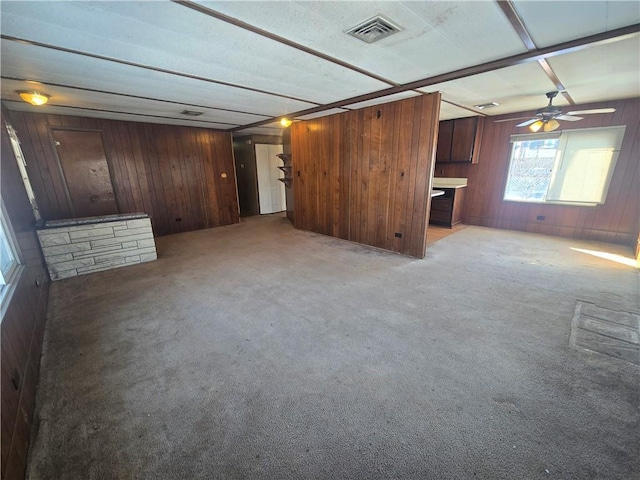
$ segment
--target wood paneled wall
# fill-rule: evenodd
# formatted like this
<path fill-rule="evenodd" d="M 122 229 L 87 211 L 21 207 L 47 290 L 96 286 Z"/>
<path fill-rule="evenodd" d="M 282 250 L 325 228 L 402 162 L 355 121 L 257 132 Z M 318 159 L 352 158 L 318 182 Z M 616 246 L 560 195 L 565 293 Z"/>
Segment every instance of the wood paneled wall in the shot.
<path fill-rule="evenodd" d="M 292 181 L 289 186 L 287 186 L 285 190 L 286 206 L 286 214 L 288 219 L 294 224 L 295 218 L 295 185 Z M 283 143 L 283 153 L 288 154 L 292 154 L 291 137 L 292 128 L 285 128 L 283 131 L 282 141 Z"/>
<path fill-rule="evenodd" d="M 2 119 L 0 170 L 2 200 L 8 212 L 9 220 L 12 225 L 25 267 L 1 323 L 1 476 L 3 480 L 24 478 L 29 440 L 43 340 L 48 296 L 48 277 L 43 265 L 34 226 L 34 218 L 18 170 L 15 158 Z"/>
<path fill-rule="evenodd" d="M 435 156 L 440 98 L 440 94 L 431 94 L 293 124 L 291 134 L 295 205 L 295 227 L 382 248 L 421 258 L 425 255 L 426 233 L 430 203 L 431 180 Z"/>
<path fill-rule="evenodd" d="M 10 111 L 9 118 L 19 137 L 28 166 L 28 171 L 44 220 L 73 218 L 73 211 L 67 199 L 65 184 L 51 139 L 50 127 L 58 127 L 101 131 L 109 165 L 112 173 L 114 190 L 120 213 L 144 212 L 151 216 L 155 235 L 164 235 L 236 223 L 239 219 L 231 134 L 207 129 L 56 115 L 49 115 Z"/>
<path fill-rule="evenodd" d="M 523 133 L 523 129 L 515 127 L 520 121 L 496 123 L 492 120 L 515 117 L 525 117 L 535 112 L 527 112 L 485 119 L 478 164 L 454 165 L 437 165 L 436 176 L 457 177 L 468 177 L 468 184 L 463 218 L 465 223 L 575 238 L 587 239 L 628 245 L 635 248 L 638 237 L 640 212 L 640 98 L 574 106 L 571 110 L 611 107 L 617 108 L 614 114 L 585 115 L 584 120 L 571 124 L 564 122 L 564 128 L 585 128 L 626 125 L 625 135 L 606 201 L 602 206 L 590 207 L 529 204 L 502 201 L 506 180 L 510 150 L 509 138 L 512 134 Z M 539 215 L 544 216 L 545 220 L 536 220 Z"/>

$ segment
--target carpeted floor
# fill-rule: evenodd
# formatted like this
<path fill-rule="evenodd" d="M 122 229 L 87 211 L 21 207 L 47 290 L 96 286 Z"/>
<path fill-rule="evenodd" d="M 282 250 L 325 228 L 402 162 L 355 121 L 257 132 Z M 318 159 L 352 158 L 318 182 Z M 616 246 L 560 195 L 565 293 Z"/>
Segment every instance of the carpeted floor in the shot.
<path fill-rule="evenodd" d="M 425 260 L 417 260 L 294 229 L 278 215 L 244 219 L 239 225 L 159 238 L 158 261 L 53 283 L 29 465 L 29 479 L 550 479 L 628 479 L 640 476 L 639 366 L 569 345 L 576 301 L 587 302 L 606 309 L 639 312 L 639 276 L 635 268 L 584 253 L 599 250 L 630 257 L 623 247 L 470 226 L 429 246 Z"/>

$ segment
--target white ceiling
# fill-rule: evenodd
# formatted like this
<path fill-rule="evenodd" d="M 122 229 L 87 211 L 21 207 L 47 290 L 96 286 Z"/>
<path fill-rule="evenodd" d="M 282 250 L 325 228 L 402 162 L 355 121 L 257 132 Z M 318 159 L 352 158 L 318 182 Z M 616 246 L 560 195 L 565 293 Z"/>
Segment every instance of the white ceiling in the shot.
<path fill-rule="evenodd" d="M 328 1 L 118 2 L 28 2 L 0 1 L 2 101 L 10 109 L 236 130 L 260 122 L 266 123 L 239 132 L 279 134 L 281 130 L 272 120 L 285 115 L 306 119 L 436 91 L 442 91 L 441 120 L 479 114 L 496 115 L 537 109 L 546 104 L 545 92 L 556 89 L 556 84 L 534 57 L 516 65 L 499 64 L 502 59 L 635 24 L 632 35 L 594 44 L 581 41 L 579 50 L 560 54 L 550 51 L 546 60 L 575 104 L 640 96 L 640 1 L 499 2 L 495 1 L 341 2 Z M 380 13 L 401 27 L 400 32 L 369 45 L 343 32 Z M 49 105 L 36 108 L 20 101 L 15 90 L 36 89 L 51 96 Z M 494 61 L 502 68 L 471 75 L 469 70 L 438 83 L 430 78 Z M 527 45 L 502 9 L 510 4 L 534 44 Z M 397 86 L 392 95 L 357 98 Z M 473 106 L 494 101 L 500 106 L 481 112 Z M 204 112 L 200 117 L 187 117 L 179 113 L 186 109 Z M 407 89 L 401 85 L 422 80 L 420 89 Z M 557 105 L 570 105 L 565 96 L 557 96 Z"/>

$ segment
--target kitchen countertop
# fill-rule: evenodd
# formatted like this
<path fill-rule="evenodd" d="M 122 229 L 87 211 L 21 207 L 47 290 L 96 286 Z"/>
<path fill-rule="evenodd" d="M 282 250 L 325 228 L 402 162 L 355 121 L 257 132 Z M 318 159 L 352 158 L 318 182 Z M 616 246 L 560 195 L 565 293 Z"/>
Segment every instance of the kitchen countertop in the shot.
<path fill-rule="evenodd" d="M 432 187 L 433 189 L 450 188 L 462 188 L 467 186 L 467 178 L 449 177 L 434 177 Z"/>

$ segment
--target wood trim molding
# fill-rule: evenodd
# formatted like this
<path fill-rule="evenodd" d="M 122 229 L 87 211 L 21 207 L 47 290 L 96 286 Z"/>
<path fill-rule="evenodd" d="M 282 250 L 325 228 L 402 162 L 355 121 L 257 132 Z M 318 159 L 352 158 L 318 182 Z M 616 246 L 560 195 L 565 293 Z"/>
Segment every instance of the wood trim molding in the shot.
<path fill-rule="evenodd" d="M 49 86 L 65 88 L 82 91 L 98 93 L 152 101 L 184 106 L 209 110 L 236 113 L 266 118 L 269 115 L 260 114 L 239 110 L 229 109 L 198 104 L 194 104 L 157 98 L 103 90 L 58 83 L 42 81 L 38 81 L 38 83 Z M 1 75 L 0 79 L 27 82 L 31 81 L 30 79 Z M 219 124 L 223 122 L 215 122 Z"/>
<path fill-rule="evenodd" d="M 280 36 L 214 10 L 188 0 L 170 0 L 175 3 L 216 19 L 226 22 L 238 27 L 306 53 L 369 77 L 392 86 L 400 85 L 399 84 L 349 63 L 305 46 Z"/>
<path fill-rule="evenodd" d="M 530 51 L 536 50 L 537 48 L 522 19 L 517 12 L 515 7 L 511 0 L 497 0 L 498 5 L 501 9 L 522 41 L 526 48 Z"/>
<path fill-rule="evenodd" d="M 171 75 L 197 80 L 244 90 L 306 103 L 318 105 L 317 102 L 255 88 L 240 85 L 204 77 L 152 66 L 91 53 L 31 40 L 0 34 L 1 39 L 38 47 L 50 49 L 58 51 L 116 63 L 120 64 Z"/>
<path fill-rule="evenodd" d="M 640 30 L 640 24 L 634 24 L 628 26 L 600 33 L 523 53 L 430 77 L 393 87 L 368 93 L 296 112 L 290 113 L 286 116 L 293 118 L 320 112 L 356 103 L 380 98 L 390 95 L 426 87 L 437 84 L 489 72 L 508 67 L 540 60 L 550 57 L 582 50 L 596 44 L 605 44 L 630 38 L 636 36 Z M 274 117 L 270 119 L 234 128 L 229 131 L 233 132 L 259 126 L 277 121 L 281 117 Z"/>
<path fill-rule="evenodd" d="M 515 7 L 511 0 L 497 0 L 498 5 L 503 11 L 514 29 L 519 36 L 526 48 L 530 51 L 535 51 L 537 47 Z M 574 101 L 546 59 L 539 59 L 538 62 L 551 81 L 553 82 L 559 92 L 563 95 L 570 105 L 575 105 Z"/>
<path fill-rule="evenodd" d="M 141 117 L 154 118 L 202 123 L 206 125 L 214 124 L 231 125 L 238 125 L 219 121 L 212 121 L 200 120 L 187 117 L 173 117 L 140 113 L 124 112 L 113 110 L 85 107 L 75 106 L 60 104 L 47 103 L 47 107 L 56 107 L 77 110 L 83 110 L 95 112 L 109 113 Z M 2 103 L 20 103 L 18 100 L 2 99 Z M 120 120 L 123 121 L 141 121 L 139 120 Z M 208 128 L 216 129 L 213 126 Z"/>

